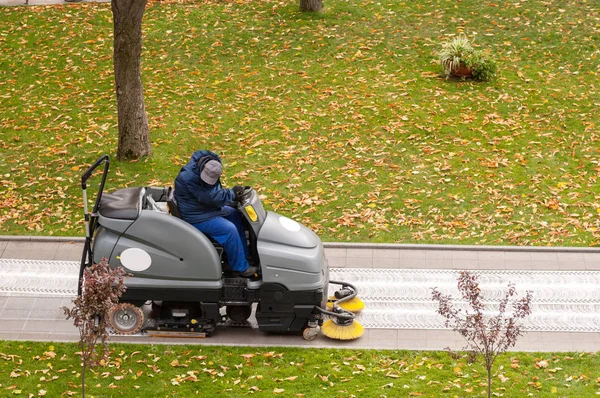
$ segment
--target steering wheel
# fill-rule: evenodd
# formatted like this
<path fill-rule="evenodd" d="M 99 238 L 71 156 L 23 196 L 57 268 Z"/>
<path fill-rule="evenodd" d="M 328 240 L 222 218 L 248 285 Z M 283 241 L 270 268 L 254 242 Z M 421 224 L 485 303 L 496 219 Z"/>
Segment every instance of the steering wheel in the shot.
<path fill-rule="evenodd" d="M 244 188 L 242 192 L 239 196 L 239 198 L 242 201 L 248 198 L 252 192 L 253 190 L 254 189 L 250 186 L 245 186 L 242 188 Z"/>

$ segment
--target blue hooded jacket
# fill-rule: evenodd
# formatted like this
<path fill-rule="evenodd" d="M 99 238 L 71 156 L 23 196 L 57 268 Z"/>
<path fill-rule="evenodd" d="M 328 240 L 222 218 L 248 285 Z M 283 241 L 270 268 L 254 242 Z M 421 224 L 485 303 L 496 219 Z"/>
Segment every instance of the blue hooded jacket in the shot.
<path fill-rule="evenodd" d="M 223 207 L 235 200 L 236 195 L 232 189 L 224 189 L 221 184 L 219 179 L 214 185 L 210 185 L 201 180 L 200 176 L 206 162 L 210 160 L 216 160 L 221 161 L 218 155 L 208 150 L 197 150 L 192 156 L 190 161 L 180 171 L 175 181 L 175 186 L 174 195 L 182 218 L 190 224 L 198 223 L 230 214 L 230 210 Z"/>

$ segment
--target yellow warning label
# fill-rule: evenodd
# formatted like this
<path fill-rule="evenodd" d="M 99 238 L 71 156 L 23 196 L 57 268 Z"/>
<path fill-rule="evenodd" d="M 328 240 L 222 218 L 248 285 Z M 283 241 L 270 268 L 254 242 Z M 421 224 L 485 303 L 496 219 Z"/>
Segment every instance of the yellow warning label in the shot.
<path fill-rule="evenodd" d="M 256 222 L 258 219 L 258 217 L 254 209 L 251 205 L 249 205 L 245 207 L 245 209 L 249 217 L 252 222 Z"/>

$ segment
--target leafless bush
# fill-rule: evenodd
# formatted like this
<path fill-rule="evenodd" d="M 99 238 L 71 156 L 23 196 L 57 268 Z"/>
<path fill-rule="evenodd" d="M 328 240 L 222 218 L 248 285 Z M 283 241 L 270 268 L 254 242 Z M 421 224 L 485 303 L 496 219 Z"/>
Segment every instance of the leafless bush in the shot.
<path fill-rule="evenodd" d="M 109 357 L 109 350 L 108 346 L 109 336 L 107 325 L 107 315 L 110 309 L 118 303 L 119 299 L 126 289 L 124 282 L 124 277 L 129 276 L 122 267 L 111 269 L 104 257 L 101 262 L 85 269 L 82 279 L 82 294 L 73 300 L 73 308 L 63 307 L 66 319 L 72 319 L 75 326 L 79 328 L 82 364 L 82 397 L 85 397 L 85 372 L 101 363 L 107 362 Z M 100 352 L 95 348 L 99 340 L 101 344 Z"/>
<path fill-rule="evenodd" d="M 467 303 L 469 308 L 464 311 L 455 307 L 452 296 L 443 294 L 436 288 L 432 289 L 433 300 L 438 302 L 439 306 L 437 312 L 445 318 L 445 326 L 451 328 L 461 334 L 467 343 L 466 349 L 475 355 L 480 355 L 484 360 L 487 376 L 487 387 L 488 397 L 491 397 L 491 380 L 493 364 L 498 355 L 516 344 L 518 337 L 524 333 L 521 321 L 531 314 L 531 307 L 532 293 L 528 290 L 525 296 L 519 299 L 513 298 L 516 294 L 516 290 L 514 284 L 509 284 L 506 293 L 500 302 L 498 313 L 494 315 L 484 315 L 484 305 L 477 275 L 473 275 L 467 271 L 462 271 L 458 278 L 458 289 L 463 298 Z M 507 307 L 512 301 L 512 313 L 507 313 Z"/>

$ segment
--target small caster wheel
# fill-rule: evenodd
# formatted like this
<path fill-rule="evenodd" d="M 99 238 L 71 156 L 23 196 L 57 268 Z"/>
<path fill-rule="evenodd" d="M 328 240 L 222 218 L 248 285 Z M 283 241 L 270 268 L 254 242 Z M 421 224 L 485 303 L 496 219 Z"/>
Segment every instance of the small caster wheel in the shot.
<path fill-rule="evenodd" d="M 320 331 L 320 327 L 316 326 L 317 327 L 308 327 L 304 329 L 302 334 L 304 339 L 307 341 L 311 341 L 314 340 L 319 333 Z"/>

